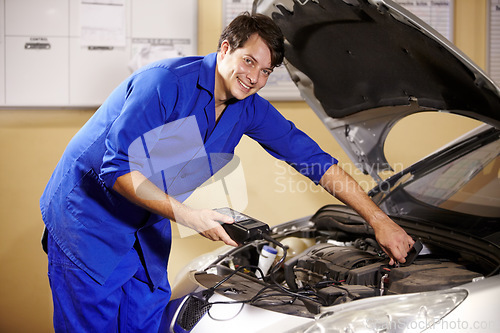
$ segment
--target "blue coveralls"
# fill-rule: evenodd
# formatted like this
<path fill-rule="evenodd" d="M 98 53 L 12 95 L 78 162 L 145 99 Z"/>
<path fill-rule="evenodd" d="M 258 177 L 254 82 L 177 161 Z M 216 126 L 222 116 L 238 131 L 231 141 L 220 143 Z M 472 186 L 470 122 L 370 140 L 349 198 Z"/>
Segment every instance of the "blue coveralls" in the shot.
<path fill-rule="evenodd" d="M 214 97 L 216 53 L 201 57 L 189 57 L 163 60 L 139 69 L 115 89 L 109 97 L 69 143 L 40 200 L 42 216 L 49 235 L 49 275 L 54 301 L 54 324 L 57 331 L 89 331 L 91 326 L 102 331 L 124 329 L 124 325 L 138 325 L 132 329 L 148 331 L 159 323 L 159 317 L 170 296 L 170 289 L 167 279 L 167 265 L 171 242 L 170 221 L 135 205 L 111 189 L 117 178 L 134 170 L 140 171 L 160 188 L 181 201 L 228 161 L 223 158 L 212 159 L 213 156 L 231 156 L 242 135 L 246 134 L 258 142 L 272 155 L 289 163 L 317 184 L 324 172 L 337 161 L 319 148 L 315 142 L 289 122 L 268 102 L 256 94 L 229 105 L 216 125 Z M 123 293 L 129 295 L 129 313 L 140 311 L 141 318 L 116 319 L 117 313 L 124 314 Z M 124 288 L 119 286 L 133 280 L 141 281 L 147 288 L 130 287 L 134 292 L 123 292 Z M 113 302 L 109 301 L 110 289 L 123 291 Z M 61 287 L 62 284 L 79 286 L 69 290 Z M 74 270 L 76 275 L 67 274 L 67 268 Z M 116 318 L 112 324 L 106 317 Z M 156 300 L 150 295 L 160 295 Z M 86 300 L 74 303 L 78 298 Z M 148 308 L 155 314 L 147 314 Z"/>

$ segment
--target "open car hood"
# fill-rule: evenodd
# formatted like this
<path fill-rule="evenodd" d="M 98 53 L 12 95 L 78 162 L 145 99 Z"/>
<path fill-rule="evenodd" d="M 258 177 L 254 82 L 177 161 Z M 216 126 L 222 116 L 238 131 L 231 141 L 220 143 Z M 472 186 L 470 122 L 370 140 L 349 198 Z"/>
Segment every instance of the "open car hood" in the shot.
<path fill-rule="evenodd" d="M 279 25 L 285 36 L 285 65 L 302 96 L 324 123 L 358 168 L 380 182 L 379 172 L 391 169 L 384 154 L 383 146 L 388 133 L 397 121 L 413 113 L 425 111 L 442 111 L 455 113 L 477 119 L 500 128 L 500 89 L 485 73 L 446 39 L 424 22 L 394 2 L 385 0 L 255 0 L 254 11 L 268 15 Z"/>

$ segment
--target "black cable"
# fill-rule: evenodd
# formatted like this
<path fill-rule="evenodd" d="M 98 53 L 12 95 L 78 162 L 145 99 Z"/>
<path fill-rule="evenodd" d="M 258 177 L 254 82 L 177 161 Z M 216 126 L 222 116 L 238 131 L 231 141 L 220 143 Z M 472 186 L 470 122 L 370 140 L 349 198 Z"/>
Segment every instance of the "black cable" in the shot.
<path fill-rule="evenodd" d="M 307 296 L 300 292 L 295 292 L 283 286 L 277 282 L 274 275 L 280 267 L 281 263 L 285 261 L 286 256 L 288 247 L 285 246 L 278 241 L 273 238 L 268 234 L 262 232 L 262 238 L 271 242 L 275 244 L 283 249 L 283 256 L 277 264 L 273 266 L 269 274 L 270 278 L 274 285 L 275 285 L 280 289 L 287 294 L 294 296 L 301 299 L 306 299 L 320 304 L 321 305 L 327 305 L 326 301 L 320 297 L 313 291 L 313 295 L 319 298 L 319 300 L 309 296 Z"/>
<path fill-rule="evenodd" d="M 320 297 L 313 291 L 303 291 L 295 292 L 287 288 L 286 288 L 276 281 L 275 275 L 281 266 L 281 265 L 286 259 L 287 251 L 288 247 L 276 240 L 266 233 L 261 233 L 262 238 L 282 248 L 283 252 L 282 258 L 271 268 L 270 273 L 265 276 L 269 276 L 272 284 L 265 286 L 261 289 L 251 298 L 246 300 L 232 301 L 225 301 L 209 302 L 202 307 L 210 307 L 215 304 L 239 304 L 237 303 L 245 304 L 249 303 L 252 304 L 260 300 L 265 297 L 287 296 L 292 298 L 292 300 L 288 302 L 279 302 L 282 304 L 292 304 L 297 299 L 303 299 L 318 303 L 321 305 L 326 305 L 326 301 Z M 212 287 L 207 290 L 212 293 L 225 282 L 231 278 L 237 273 L 246 268 L 254 268 L 258 270 L 262 277 L 265 277 L 262 271 L 259 267 L 252 265 L 244 265 L 246 266 L 241 266 L 217 283 Z M 264 290 L 277 287 L 281 293 L 269 294 L 263 294 Z M 206 300 L 208 300 L 212 296 L 210 295 Z M 312 296 L 316 296 L 318 298 L 310 297 Z"/>
<path fill-rule="evenodd" d="M 246 268 L 253 268 L 259 271 L 259 272 L 263 277 L 263 272 L 258 266 L 250 265 L 245 265 L 239 267 L 234 271 L 210 288 L 209 289 L 214 291 L 221 285 L 228 280 L 237 273 L 242 270 Z"/>
<path fill-rule="evenodd" d="M 241 306 L 237 313 L 235 314 L 230 318 L 221 319 L 213 317 L 211 313 L 210 312 L 210 308 L 207 313 L 210 318 L 215 321 L 225 321 L 230 320 L 238 316 L 241 312 L 243 308 L 245 303 L 241 303 Z M 211 304 L 215 304 L 217 303 L 213 303 Z M 225 304 L 227 304 L 226 302 Z"/>
<path fill-rule="evenodd" d="M 242 270 L 246 268 L 253 268 L 258 269 L 262 276 L 264 274 L 263 273 L 259 267 L 252 265 L 245 265 L 239 267 L 235 270 L 218 282 L 213 286 L 204 291 L 204 294 L 206 297 L 205 301 L 208 302 L 202 306 L 202 310 L 203 309 L 207 307 L 211 308 L 210 307 L 215 304 L 235 304 L 240 303 L 244 304 L 249 302 L 250 300 L 231 301 L 227 301 L 209 302 L 208 301 L 211 297 L 217 288 L 219 287 L 225 282 L 231 278 L 236 274 Z M 241 313 L 241 308 L 240 311 Z"/>

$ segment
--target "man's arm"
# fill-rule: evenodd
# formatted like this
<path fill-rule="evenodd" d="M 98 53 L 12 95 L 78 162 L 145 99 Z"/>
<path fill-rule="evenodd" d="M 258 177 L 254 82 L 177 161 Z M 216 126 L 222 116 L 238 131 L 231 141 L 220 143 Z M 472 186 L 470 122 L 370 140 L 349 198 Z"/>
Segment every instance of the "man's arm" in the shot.
<path fill-rule="evenodd" d="M 165 193 L 147 179 L 144 175 L 137 171 L 132 172 L 118 177 L 113 187 L 114 190 L 132 202 L 152 212 L 191 228 L 195 230 L 208 239 L 215 241 L 221 240 L 228 245 L 237 246 L 238 244 L 229 237 L 219 222 L 232 223 L 233 221 L 230 217 L 208 209 L 201 210 L 191 209 Z"/>
<path fill-rule="evenodd" d="M 355 180 L 340 167 L 336 164 L 331 166 L 321 178 L 320 183 L 326 190 L 341 201 L 355 210 L 361 217 L 365 219 L 374 230 L 377 241 L 382 248 L 389 256 L 391 265 L 395 262 L 404 263 L 408 251 L 415 242 L 403 229 L 389 218 L 368 196 Z"/>

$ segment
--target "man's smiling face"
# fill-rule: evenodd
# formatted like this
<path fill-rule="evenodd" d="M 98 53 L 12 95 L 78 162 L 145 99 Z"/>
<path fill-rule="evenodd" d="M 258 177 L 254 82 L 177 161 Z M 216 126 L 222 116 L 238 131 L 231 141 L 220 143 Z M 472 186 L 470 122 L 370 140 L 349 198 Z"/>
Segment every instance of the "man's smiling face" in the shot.
<path fill-rule="evenodd" d="M 252 34 L 242 47 L 232 50 L 227 41 L 222 42 L 217 65 L 218 71 L 216 77 L 216 97 L 222 100 L 228 100 L 234 98 L 241 100 L 257 92 L 264 87 L 272 71 L 271 62 L 271 53 L 268 47 L 258 34 Z"/>

